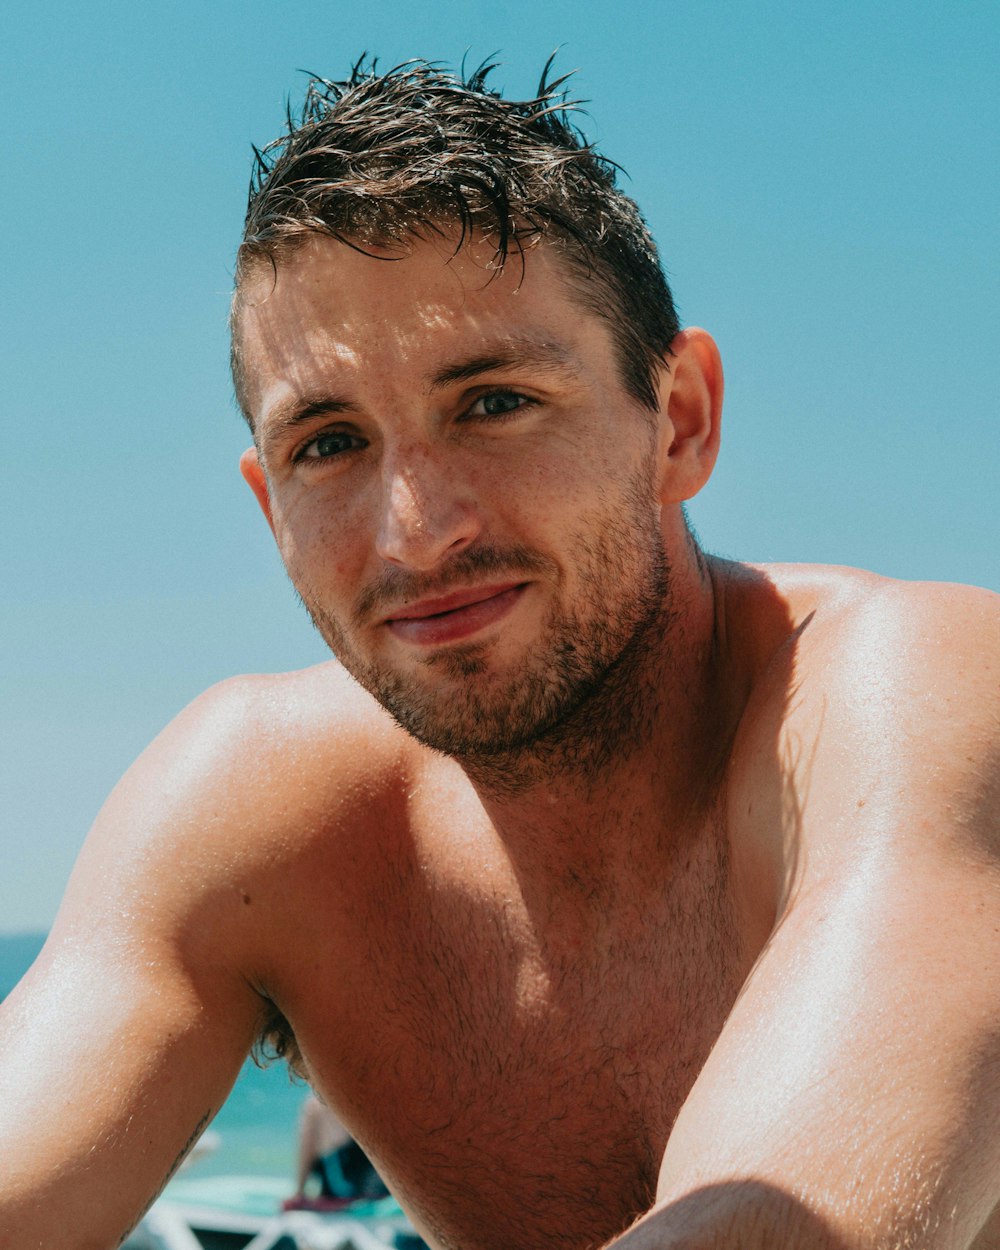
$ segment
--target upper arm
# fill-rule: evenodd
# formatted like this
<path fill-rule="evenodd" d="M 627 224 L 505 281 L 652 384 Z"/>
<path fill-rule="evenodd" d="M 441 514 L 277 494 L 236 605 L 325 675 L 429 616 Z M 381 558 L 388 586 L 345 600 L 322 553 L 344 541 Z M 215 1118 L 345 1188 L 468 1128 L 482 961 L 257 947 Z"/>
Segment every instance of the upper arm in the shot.
<path fill-rule="evenodd" d="M 212 696 L 185 715 L 139 760 L 105 805 L 78 861 L 50 939 L 31 972 L 0 1008 L 3 1060 L 0 1066 L 0 1136 L 5 1150 L 0 1187 L 0 1246 L 63 1245 L 117 1246 L 229 1092 L 259 1024 L 261 1001 L 243 974 L 244 945 L 233 899 L 238 880 L 225 829 L 240 811 L 219 817 L 230 805 L 209 747 L 221 696 Z"/>
<path fill-rule="evenodd" d="M 784 805 L 795 827 L 784 832 L 795 855 L 791 883 L 777 924 L 675 1126 L 662 1162 L 658 1201 L 665 1209 L 697 1191 L 748 1180 L 788 1197 L 849 1246 L 968 1247 L 1000 1197 L 1000 787 L 997 765 L 999 715 L 996 608 L 989 598 L 951 588 L 945 594 L 895 590 L 802 661 L 782 749 L 794 801 Z M 770 1236 L 768 1246 L 811 1244 Z"/>

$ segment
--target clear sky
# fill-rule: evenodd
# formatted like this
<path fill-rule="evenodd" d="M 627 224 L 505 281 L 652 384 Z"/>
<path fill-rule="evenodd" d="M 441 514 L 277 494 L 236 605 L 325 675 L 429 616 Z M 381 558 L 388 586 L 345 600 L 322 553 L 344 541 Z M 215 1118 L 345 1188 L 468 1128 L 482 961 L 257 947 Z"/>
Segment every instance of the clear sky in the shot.
<path fill-rule="evenodd" d="M 533 90 L 542 62 L 558 45 L 560 69 L 581 68 L 573 90 L 590 101 L 583 128 L 620 164 L 658 239 L 684 320 L 713 330 L 727 366 L 728 393 L 722 462 L 691 514 L 709 550 L 755 560 L 812 560 L 859 565 L 893 576 L 968 581 L 999 589 L 997 367 L 1000 321 L 998 100 L 1000 11 L 994 2 L 651 3 L 533 0 L 278 4 L 254 0 L 92 0 L 85 4 L 40 0 L 8 14 L 0 47 L 0 95 L 6 148 L 0 211 L 0 418 L 3 430 L 0 817 L 0 932 L 48 926 L 77 849 L 107 790 L 154 733 L 202 688 L 233 673 L 302 667 L 325 655 L 288 587 L 235 461 L 246 440 L 227 379 L 226 313 L 253 142 L 264 143 L 280 130 L 286 95 L 300 99 L 304 69 L 338 78 L 365 49 L 391 64 L 415 56 L 472 64 L 499 50 L 498 82 L 514 94 Z"/>

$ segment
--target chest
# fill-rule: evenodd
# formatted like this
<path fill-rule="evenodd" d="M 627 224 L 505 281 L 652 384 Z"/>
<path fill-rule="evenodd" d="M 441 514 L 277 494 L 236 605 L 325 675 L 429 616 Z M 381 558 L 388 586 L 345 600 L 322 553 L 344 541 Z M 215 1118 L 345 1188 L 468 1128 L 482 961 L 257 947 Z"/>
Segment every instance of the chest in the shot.
<path fill-rule="evenodd" d="M 696 888 L 693 877 L 687 888 L 615 909 L 588 926 L 542 922 L 507 894 L 410 888 L 383 904 L 379 918 L 359 910 L 357 928 L 341 937 L 327 959 L 341 971 L 318 992 L 315 976 L 295 1011 L 296 1032 L 317 1081 L 430 1236 L 441 1245 L 470 1250 L 522 1244 L 581 1247 L 614 1235 L 650 1204 L 662 1153 L 674 1119 L 723 1024 L 746 971 L 723 882 Z"/>

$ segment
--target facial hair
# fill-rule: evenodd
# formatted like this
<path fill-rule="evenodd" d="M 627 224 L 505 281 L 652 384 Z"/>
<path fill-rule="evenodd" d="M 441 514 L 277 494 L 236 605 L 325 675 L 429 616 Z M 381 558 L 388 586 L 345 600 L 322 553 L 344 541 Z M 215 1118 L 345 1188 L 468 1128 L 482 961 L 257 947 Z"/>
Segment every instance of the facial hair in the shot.
<path fill-rule="evenodd" d="M 299 593 L 316 627 L 341 663 L 415 739 L 485 775 L 513 778 L 528 758 L 597 765 L 626 741 L 645 738 L 652 712 L 651 658 L 660 652 L 671 619 L 669 574 L 651 482 L 652 465 L 647 463 L 615 498 L 600 497 L 570 535 L 558 562 L 541 552 L 523 546 L 482 543 L 458 553 L 430 577 L 390 568 L 361 594 L 351 620 L 355 629 L 346 628 L 322 607 L 318 596 L 299 585 Z M 447 593 L 451 589 L 499 576 L 505 580 L 536 579 L 555 588 L 550 609 L 535 645 L 516 671 L 493 672 L 489 642 L 475 641 L 434 652 L 421 660 L 421 673 L 401 672 L 386 661 L 364 657 L 351 639 L 361 625 L 377 616 L 380 607 Z M 574 574 L 573 600 L 569 603 L 564 569 Z"/>

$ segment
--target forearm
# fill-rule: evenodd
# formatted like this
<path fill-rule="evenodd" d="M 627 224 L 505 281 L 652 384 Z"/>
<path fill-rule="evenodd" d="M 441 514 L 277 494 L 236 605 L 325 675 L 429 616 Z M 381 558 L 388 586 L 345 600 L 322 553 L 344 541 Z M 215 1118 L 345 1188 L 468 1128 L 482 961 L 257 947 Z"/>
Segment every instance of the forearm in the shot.
<path fill-rule="evenodd" d="M 27 977 L 2 1005 L 0 1029 L 5 1045 L 0 1081 L 0 1136 L 6 1151 L 0 1175 L 0 1250 L 23 1250 L 26 1246 L 101 1249 L 120 1244 L 179 1165 L 226 1096 L 242 1060 L 241 1037 L 227 1034 L 239 1011 L 228 1001 L 220 1029 L 207 1029 L 198 996 L 160 961 L 150 960 L 157 972 L 155 979 L 120 955 L 101 961 L 90 942 L 81 953 L 58 954 Z"/>
<path fill-rule="evenodd" d="M 862 1246 L 834 1231 L 826 1221 L 790 1195 L 770 1185 L 755 1181 L 739 1181 L 706 1186 L 670 1203 L 657 1205 L 626 1232 L 605 1246 L 603 1250 L 862 1250 Z"/>

